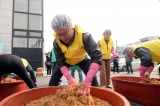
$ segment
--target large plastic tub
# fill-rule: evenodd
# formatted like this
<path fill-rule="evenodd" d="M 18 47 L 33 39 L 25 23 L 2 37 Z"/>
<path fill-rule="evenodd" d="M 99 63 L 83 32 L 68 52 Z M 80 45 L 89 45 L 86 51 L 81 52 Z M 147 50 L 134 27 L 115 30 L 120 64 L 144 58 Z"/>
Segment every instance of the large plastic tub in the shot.
<path fill-rule="evenodd" d="M 19 81 L 19 82 L 5 83 L 0 83 L 0 101 L 9 96 L 15 93 L 28 89 L 28 87 L 24 81 Z M 21 79 L 19 77 L 15 77 L 15 79 Z"/>
<path fill-rule="evenodd" d="M 15 106 L 24 105 L 28 102 L 41 98 L 41 97 L 53 94 L 55 94 L 57 89 L 63 88 L 59 86 L 51 86 L 53 87 L 48 87 L 36 88 L 25 91 L 22 91 L 18 93 L 12 95 L 8 97 L 1 101 L 1 102 L 0 106 Z M 130 106 L 130 105 L 127 99 L 123 96 L 118 93 L 115 92 L 110 90 L 107 90 L 95 87 L 91 87 L 91 94 L 104 100 L 108 101 L 110 103 L 114 106 Z"/>
<path fill-rule="evenodd" d="M 115 76 L 111 78 L 112 80 L 112 82 L 114 90 L 115 91 L 121 94 L 127 98 L 128 100 L 147 106 L 160 106 L 160 85 L 150 84 L 140 83 L 138 82 L 143 81 L 139 78 L 141 77 L 124 76 Z"/>

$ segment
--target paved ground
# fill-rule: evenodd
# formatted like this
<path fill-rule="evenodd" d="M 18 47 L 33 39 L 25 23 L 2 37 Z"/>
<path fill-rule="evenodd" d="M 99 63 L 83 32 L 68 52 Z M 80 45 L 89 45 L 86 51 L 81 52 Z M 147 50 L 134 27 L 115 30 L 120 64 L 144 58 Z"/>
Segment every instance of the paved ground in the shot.
<path fill-rule="evenodd" d="M 46 75 L 46 73 L 45 71 L 43 76 L 41 76 L 37 77 L 37 83 L 38 87 L 43 87 L 48 86 L 48 85 L 50 78 L 50 77 Z M 123 72 L 117 73 L 113 74 L 115 73 L 111 72 L 111 77 L 114 76 L 139 76 L 139 70 L 134 70 L 134 74 L 127 74 L 127 72 Z M 153 71 L 150 77 L 155 78 L 159 78 L 159 76 L 156 71 Z M 135 102 L 130 102 L 132 106 L 142 106 L 142 105 L 134 103 Z M 67 81 L 65 77 L 62 77 L 62 83 L 67 83 Z M 76 70 L 75 75 L 76 78 L 75 78 L 78 83 L 78 73 Z M 97 74 L 98 81 L 99 83 L 99 71 Z M 83 73 L 83 78 L 84 80 L 85 76 Z M 113 88 L 112 84 L 111 85 Z"/>
<path fill-rule="evenodd" d="M 37 79 L 37 83 L 38 87 L 41 87 L 48 86 L 48 85 L 50 78 L 50 77 L 46 75 L 46 73 L 45 71 L 43 76 L 38 76 Z M 139 72 L 140 71 L 136 70 L 135 69 L 134 74 L 127 74 L 127 72 L 122 72 L 113 74 L 115 73 L 112 72 L 110 73 L 112 78 L 112 76 L 139 76 Z M 152 72 L 150 77 L 157 78 L 159 78 L 159 76 L 156 71 L 154 71 Z M 75 71 L 75 78 L 78 83 L 79 78 L 78 80 L 78 73 L 79 72 Z M 67 81 L 65 77 L 63 75 L 62 79 L 62 83 L 67 83 Z M 98 71 L 97 75 L 98 83 L 99 81 L 99 73 Z M 83 73 L 83 78 L 84 80 L 85 76 Z M 112 87 L 112 84 L 111 85 Z"/>

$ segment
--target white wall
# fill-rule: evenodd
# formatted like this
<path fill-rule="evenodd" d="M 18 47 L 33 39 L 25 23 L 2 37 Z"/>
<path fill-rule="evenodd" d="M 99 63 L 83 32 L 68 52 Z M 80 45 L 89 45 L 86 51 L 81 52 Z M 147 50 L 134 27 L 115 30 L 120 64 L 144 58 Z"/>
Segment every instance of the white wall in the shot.
<path fill-rule="evenodd" d="M 0 42 L 3 42 L 4 47 L 3 48 L 4 53 L 11 53 L 12 36 L 12 14 L 13 0 L 0 0 Z"/>

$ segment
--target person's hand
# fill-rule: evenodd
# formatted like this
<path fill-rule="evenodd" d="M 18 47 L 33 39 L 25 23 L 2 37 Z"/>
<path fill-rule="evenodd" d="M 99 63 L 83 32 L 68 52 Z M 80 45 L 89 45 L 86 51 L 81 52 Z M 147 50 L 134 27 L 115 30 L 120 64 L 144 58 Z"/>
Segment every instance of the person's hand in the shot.
<path fill-rule="evenodd" d="M 68 80 L 68 85 L 74 87 L 74 86 L 76 83 L 75 79 L 73 77 L 66 80 Z"/>
<path fill-rule="evenodd" d="M 150 66 L 145 74 L 146 77 L 148 78 L 153 70 L 153 68 L 154 67 Z"/>
<path fill-rule="evenodd" d="M 82 94 L 86 94 L 90 93 L 90 89 L 92 81 L 92 79 L 91 79 L 87 77 L 86 77 L 82 84 L 82 87 L 78 89 L 78 92 Z"/>
<path fill-rule="evenodd" d="M 61 67 L 60 69 L 63 74 L 67 79 L 68 81 L 68 85 L 70 86 L 74 86 L 76 83 L 75 79 L 72 77 L 67 67 L 65 66 Z"/>
<path fill-rule="evenodd" d="M 78 90 L 79 93 L 84 94 L 90 93 L 90 89 L 93 78 L 96 74 L 98 71 L 100 66 L 98 65 L 100 64 L 95 63 L 91 63 L 90 68 L 85 79 L 82 84 L 82 88 L 81 86 Z"/>
<path fill-rule="evenodd" d="M 116 57 L 119 55 L 114 51 L 112 51 L 113 56 Z"/>
<path fill-rule="evenodd" d="M 140 75 L 141 79 L 146 80 L 147 80 L 150 75 L 151 71 L 152 73 L 153 67 L 152 66 L 148 67 L 142 66 L 140 66 Z"/>

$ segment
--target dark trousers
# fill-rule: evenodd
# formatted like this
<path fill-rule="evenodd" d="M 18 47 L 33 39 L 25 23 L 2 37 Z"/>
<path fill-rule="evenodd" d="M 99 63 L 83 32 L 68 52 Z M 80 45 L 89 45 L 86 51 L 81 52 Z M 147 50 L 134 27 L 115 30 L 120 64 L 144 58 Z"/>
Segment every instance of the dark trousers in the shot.
<path fill-rule="evenodd" d="M 57 62 L 51 62 L 51 65 L 52 73 L 53 71 L 56 66 Z"/>
<path fill-rule="evenodd" d="M 51 65 L 47 65 L 47 75 L 51 75 Z"/>
<path fill-rule="evenodd" d="M 34 88 L 34 85 L 32 80 L 28 74 L 26 69 L 23 64 L 22 60 L 20 59 L 21 58 L 15 55 L 3 55 L 1 56 L 0 57 L 0 76 L 6 73 L 14 73 L 20 77 L 28 86 L 30 88 Z"/>
<path fill-rule="evenodd" d="M 119 74 L 118 66 L 119 68 L 118 63 L 119 62 L 114 62 L 113 65 L 114 65 L 113 72 L 115 72 L 115 67 L 116 69 L 116 70 Z"/>
<path fill-rule="evenodd" d="M 126 62 L 126 68 L 128 73 L 130 73 L 130 71 L 131 69 L 131 73 L 133 73 L 132 66 L 131 62 Z M 130 70 L 129 69 L 130 67 Z"/>
<path fill-rule="evenodd" d="M 59 67 L 58 66 L 57 64 L 52 74 L 49 84 L 49 86 L 58 86 L 58 83 L 63 75 L 62 72 L 61 72 Z M 85 59 L 87 60 L 84 60 L 77 64 L 82 70 L 86 76 L 87 72 L 88 74 L 90 63 L 90 59 Z M 92 86 L 99 86 L 97 79 L 97 77 L 95 76 L 92 81 Z M 68 65 L 67 63 L 67 67 L 70 67 L 69 63 Z"/>

